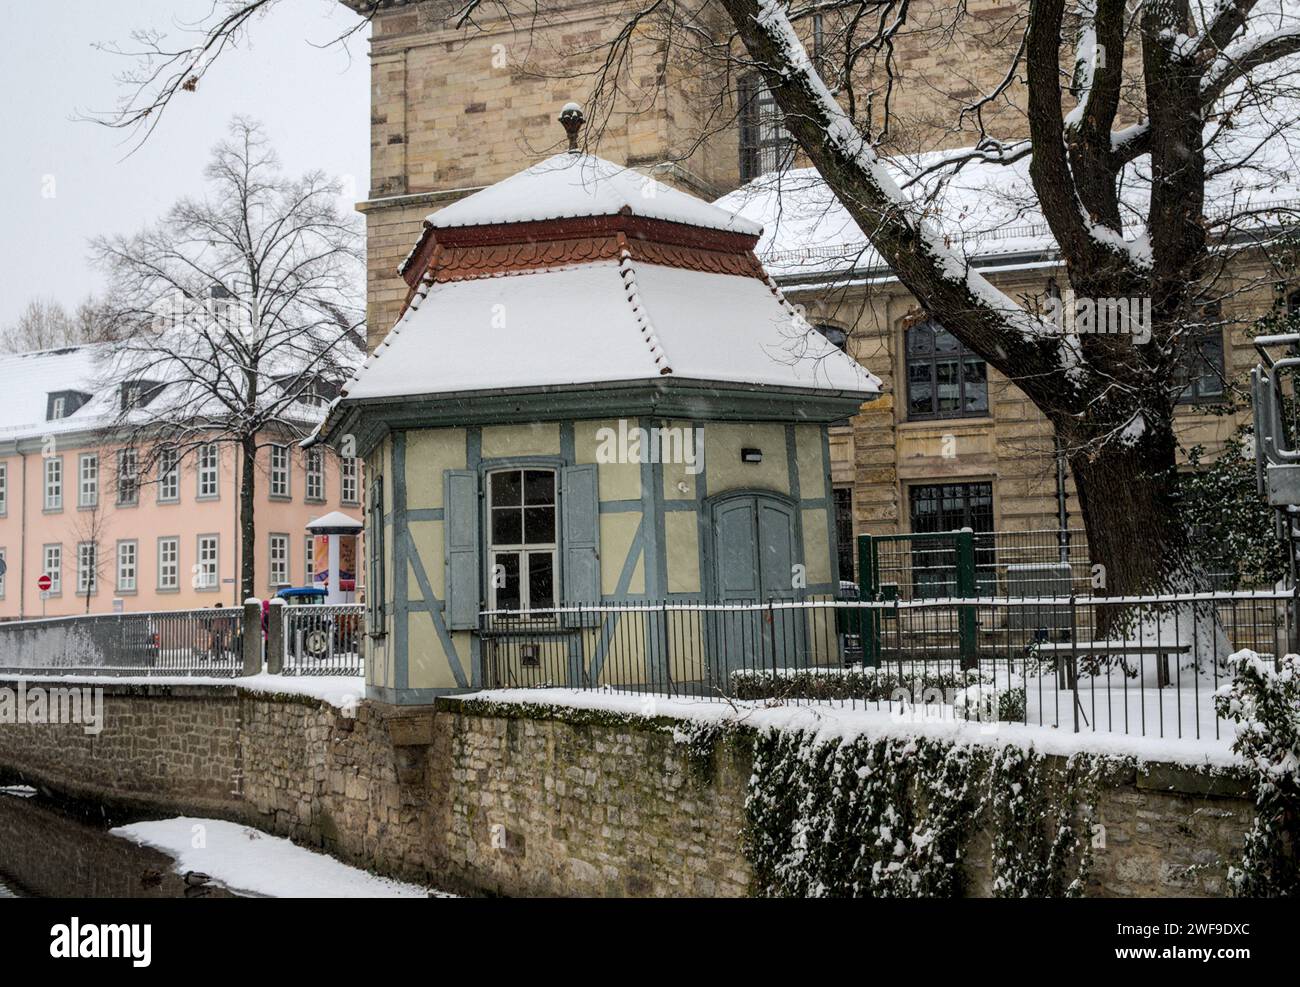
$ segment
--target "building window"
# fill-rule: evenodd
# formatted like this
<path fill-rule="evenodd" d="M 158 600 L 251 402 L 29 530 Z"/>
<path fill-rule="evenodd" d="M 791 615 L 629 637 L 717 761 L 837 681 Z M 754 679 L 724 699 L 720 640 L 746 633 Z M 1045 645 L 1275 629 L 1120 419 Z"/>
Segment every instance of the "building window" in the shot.
<path fill-rule="evenodd" d="M 179 589 L 179 539 L 175 537 L 164 537 L 158 539 L 158 590 L 163 591 L 173 591 Z"/>
<path fill-rule="evenodd" d="M 289 585 L 289 536 L 285 534 L 269 534 L 269 570 L 270 585 L 273 590 Z"/>
<path fill-rule="evenodd" d="M 974 548 L 977 584 L 982 585 L 989 579 L 995 579 L 993 532 L 994 527 L 992 485 L 988 482 L 915 485 L 909 489 L 911 533 L 918 534 L 959 531 L 969 527 L 974 533 Z M 912 591 L 916 597 L 935 597 L 954 596 L 957 592 L 956 539 L 914 540 L 911 555 Z"/>
<path fill-rule="evenodd" d="M 304 586 L 310 586 L 314 584 L 314 536 L 309 534 L 304 537 Z"/>
<path fill-rule="evenodd" d="M 8 473 L 7 466 L 7 462 L 0 462 L 0 517 L 7 516 L 7 479 Z"/>
<path fill-rule="evenodd" d="M 5 581 L 7 569 L 7 556 L 5 548 L 0 548 L 0 599 L 3 599 L 5 595 Z"/>
<path fill-rule="evenodd" d="M 359 504 L 359 460 L 355 457 L 342 457 L 341 462 L 341 489 L 340 498 L 343 504 L 354 505 Z"/>
<path fill-rule="evenodd" d="M 377 477 L 370 483 L 367 509 L 366 550 L 365 554 L 368 573 L 366 590 L 367 626 L 372 637 L 385 634 L 385 559 L 383 477 Z"/>
<path fill-rule="evenodd" d="M 289 460 L 289 451 L 287 445 L 270 445 L 270 481 L 269 494 L 271 498 L 286 499 L 290 497 Z"/>
<path fill-rule="evenodd" d="M 201 591 L 216 591 L 219 587 L 218 565 L 219 561 L 219 541 L 217 535 L 199 535 L 197 543 L 197 559 L 194 569 L 194 589 Z"/>
<path fill-rule="evenodd" d="M 44 460 L 44 510 L 49 511 L 58 511 L 62 509 L 63 497 L 63 462 L 61 457 L 49 457 Z"/>
<path fill-rule="evenodd" d="M 854 531 L 852 501 L 852 489 L 848 487 L 837 487 L 833 489 L 837 554 L 838 580 L 857 583 L 854 567 Z"/>
<path fill-rule="evenodd" d="M 117 542 L 117 593 L 134 593 L 137 588 L 138 560 L 138 544 L 135 540 Z"/>
<path fill-rule="evenodd" d="M 1187 328 L 1179 340 L 1174 378 L 1181 391 L 1178 399 L 1180 403 L 1218 403 L 1225 397 L 1225 353 L 1223 341 L 1221 308 L 1218 302 L 1207 302 L 1200 306 L 1200 322 Z"/>
<path fill-rule="evenodd" d="M 119 450 L 117 456 L 117 505 L 122 506 L 128 506 L 135 505 L 138 501 L 138 459 L 136 450 L 131 448 Z"/>
<path fill-rule="evenodd" d="M 51 584 L 49 592 L 52 596 L 61 594 L 62 544 L 46 544 L 43 549 L 43 555 L 42 574 L 50 576 Z"/>
<path fill-rule="evenodd" d="M 906 348 L 908 411 L 909 420 L 937 419 L 988 416 L 988 401 L 987 370 L 984 360 L 970 351 L 936 321 L 928 319 L 906 331 Z"/>
<path fill-rule="evenodd" d="M 97 563 L 97 548 L 96 543 L 87 541 L 78 543 L 77 548 L 77 595 L 91 595 L 97 591 L 97 581 L 96 577 Z"/>
<path fill-rule="evenodd" d="M 325 500 L 324 491 L 324 466 L 323 453 L 320 448 L 312 448 L 306 451 L 306 479 L 305 498 L 309 501 L 321 501 Z"/>
<path fill-rule="evenodd" d="M 158 501 L 163 502 L 177 502 L 179 498 L 179 479 L 178 456 L 177 450 L 173 448 L 165 448 L 160 451 L 158 461 Z"/>
<path fill-rule="evenodd" d="M 61 396 L 52 398 L 51 402 L 50 419 L 55 420 L 64 419 L 66 412 L 66 399 Z"/>
<path fill-rule="evenodd" d="M 219 496 L 219 455 L 216 443 L 208 443 L 201 446 L 198 451 L 198 498 L 203 499 L 213 499 Z"/>
<path fill-rule="evenodd" d="M 494 472 L 489 475 L 489 579 L 493 609 L 518 610 L 546 609 L 555 606 L 556 545 L 556 473 L 552 470 L 527 469 Z"/>
<path fill-rule="evenodd" d="M 842 352 L 847 352 L 847 345 L 849 337 L 848 331 L 841 327 L 827 323 L 813 324 L 814 329 L 830 343 Z"/>
<path fill-rule="evenodd" d="M 79 455 L 78 468 L 78 508 L 95 508 L 98 504 L 99 456 L 95 453 L 87 453 Z"/>
<path fill-rule="evenodd" d="M 781 122 L 780 110 L 771 92 L 757 74 L 750 74 L 741 79 L 739 88 L 740 110 L 740 177 L 742 182 L 747 182 L 789 165 L 793 159 L 794 144 Z"/>

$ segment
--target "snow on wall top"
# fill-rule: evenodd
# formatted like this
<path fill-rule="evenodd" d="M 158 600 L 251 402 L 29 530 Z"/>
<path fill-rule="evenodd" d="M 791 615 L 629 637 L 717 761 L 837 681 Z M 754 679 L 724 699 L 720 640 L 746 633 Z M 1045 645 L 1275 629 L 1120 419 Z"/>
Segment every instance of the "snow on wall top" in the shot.
<path fill-rule="evenodd" d="M 427 286 L 345 390 L 347 400 L 653 379 L 667 375 L 694 380 L 872 393 L 879 391 L 879 381 L 817 334 L 765 282 L 753 277 L 707 273 L 626 260 Z"/>
<path fill-rule="evenodd" d="M 437 229 L 619 214 L 624 209 L 637 216 L 756 236 L 762 232 L 760 225 L 639 173 L 592 155 L 561 153 L 427 216 L 427 222 Z"/>

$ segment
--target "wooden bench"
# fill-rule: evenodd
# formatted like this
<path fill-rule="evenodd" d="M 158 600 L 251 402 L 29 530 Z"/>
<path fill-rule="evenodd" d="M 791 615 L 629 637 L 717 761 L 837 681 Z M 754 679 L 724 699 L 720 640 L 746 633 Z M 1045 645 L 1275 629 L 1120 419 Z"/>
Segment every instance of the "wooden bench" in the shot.
<path fill-rule="evenodd" d="M 1188 644 L 1155 644 L 1124 641 L 1079 641 L 1075 642 L 1043 642 L 1029 647 L 1036 647 L 1038 655 L 1070 656 L 1072 660 L 1069 665 L 1068 684 L 1060 673 L 1063 669 L 1058 660 L 1058 676 L 1062 682 L 1062 687 L 1074 688 L 1077 675 L 1077 657 L 1094 655 L 1119 656 L 1153 654 L 1157 655 L 1157 686 L 1163 688 L 1171 683 L 1169 656 L 1188 654 L 1192 647 Z"/>

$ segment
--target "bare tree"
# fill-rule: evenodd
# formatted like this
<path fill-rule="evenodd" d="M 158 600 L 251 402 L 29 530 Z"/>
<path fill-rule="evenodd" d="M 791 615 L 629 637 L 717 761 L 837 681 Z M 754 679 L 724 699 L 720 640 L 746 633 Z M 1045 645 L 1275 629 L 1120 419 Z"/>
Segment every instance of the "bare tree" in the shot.
<path fill-rule="evenodd" d="M 114 336 L 111 320 L 102 303 L 92 298 L 84 299 L 71 314 L 55 299 L 38 297 L 32 300 L 12 323 L 0 330 L 0 351 L 15 352 L 52 349 L 108 340 Z"/>
<path fill-rule="evenodd" d="M 1244 251 L 1260 248 L 1295 213 L 1260 207 L 1259 190 L 1297 170 L 1294 151 L 1300 11 L 1283 0 L 1028 0 L 991 17 L 958 4 L 889 0 L 622 0 L 613 7 L 623 25 L 600 41 L 601 53 L 572 72 L 586 82 L 592 143 L 619 100 L 644 106 L 645 91 L 632 92 L 631 56 L 687 50 L 727 84 L 702 87 L 715 108 L 697 115 L 716 130 L 735 127 L 741 74 L 757 74 L 781 111 L 785 129 L 880 257 L 929 314 L 1021 389 L 1051 423 L 1075 479 L 1093 558 L 1108 568 L 1108 588 L 1116 594 L 1187 589 L 1199 578 L 1178 506 L 1174 417 L 1188 341 L 1205 325 L 1206 295 L 1231 296 L 1227 266 Z M 1151 324 L 1146 336 L 1070 332 L 998 289 L 976 270 L 961 243 L 969 217 L 945 209 L 941 188 L 970 164 L 1011 168 L 1028 164 L 1024 203 L 1050 227 L 1070 288 L 1083 298 L 1150 300 Z M 469 31 L 505 20 L 526 31 L 563 5 L 527 0 L 468 0 L 448 19 Z M 908 48 L 975 52 L 992 73 L 967 73 L 959 60 L 939 78 L 906 79 L 897 53 Z M 908 167 L 886 157 L 920 149 L 922 132 L 950 153 Z M 898 94 L 905 81 L 929 95 L 924 111 L 902 107 Z M 711 136 L 705 127 L 685 151 Z"/>
<path fill-rule="evenodd" d="M 254 594 L 256 531 L 254 513 L 259 451 L 273 444 L 290 444 L 306 435 L 319 419 L 321 402 L 332 397 L 363 356 L 358 329 L 363 323 L 361 237 L 355 217 L 340 211 L 340 187 L 316 172 L 294 180 L 284 176 L 261 128 L 253 122 L 237 117 L 206 168 L 207 196 L 178 201 L 157 224 L 135 235 L 99 238 L 92 243 L 93 255 L 109 278 L 115 321 L 125 332 L 101 369 L 105 382 L 119 388 L 116 428 L 136 450 L 139 476 L 156 476 L 158 464 L 195 462 L 212 447 L 234 449 L 239 466 L 240 590 L 243 599 Z"/>

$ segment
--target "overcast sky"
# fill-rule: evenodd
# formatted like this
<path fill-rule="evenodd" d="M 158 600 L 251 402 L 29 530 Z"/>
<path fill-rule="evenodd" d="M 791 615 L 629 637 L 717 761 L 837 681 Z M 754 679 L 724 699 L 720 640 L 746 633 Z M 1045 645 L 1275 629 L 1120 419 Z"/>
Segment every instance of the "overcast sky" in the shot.
<path fill-rule="evenodd" d="M 211 0 L 41 0 L 37 3 L 5 4 L 9 42 L 0 65 L 0 184 L 7 192 L 0 248 L 0 326 L 9 323 L 34 295 L 58 298 L 70 309 L 99 286 L 99 275 L 87 265 L 86 240 L 99 232 L 129 232 L 153 220 L 181 195 L 202 190 L 202 168 L 233 113 L 247 114 L 263 121 L 287 171 L 296 174 L 316 167 L 343 179 L 358 201 L 368 190 L 369 100 L 367 34 L 353 37 L 347 45 L 319 48 L 359 20 L 336 0 L 286 0 L 253 27 L 250 47 L 226 53 L 194 94 L 181 94 L 151 138 L 131 156 L 123 132 L 72 119 L 76 114 L 112 106 L 120 92 L 113 77 L 131 66 L 128 59 L 94 50 L 93 43 L 117 40 L 127 47 L 131 29 L 149 26 L 179 34 L 178 22 L 210 10 Z"/>

